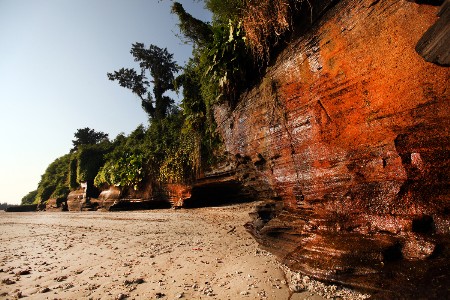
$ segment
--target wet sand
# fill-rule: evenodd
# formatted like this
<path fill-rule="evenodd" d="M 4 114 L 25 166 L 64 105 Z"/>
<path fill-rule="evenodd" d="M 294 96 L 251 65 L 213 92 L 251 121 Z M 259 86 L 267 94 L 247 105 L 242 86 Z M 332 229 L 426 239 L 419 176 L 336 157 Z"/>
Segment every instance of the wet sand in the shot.
<path fill-rule="evenodd" d="M 10 213 L 0 212 L 0 299 L 13 299 L 23 297 L 27 299 L 292 299 L 323 299 L 337 295 L 341 298 L 354 298 L 356 294 L 346 294 L 335 287 L 321 286 L 314 290 L 314 282 L 297 274 L 286 276 L 282 268 L 273 256 L 259 249 L 254 239 L 245 231 L 243 224 L 249 220 L 248 214 L 254 204 L 243 204 L 234 206 L 185 210 L 162 210 L 131 212 L 68 212 Z M 297 281 L 287 283 L 287 279 L 296 277 Z M 302 292 L 292 294 L 289 287 Z"/>

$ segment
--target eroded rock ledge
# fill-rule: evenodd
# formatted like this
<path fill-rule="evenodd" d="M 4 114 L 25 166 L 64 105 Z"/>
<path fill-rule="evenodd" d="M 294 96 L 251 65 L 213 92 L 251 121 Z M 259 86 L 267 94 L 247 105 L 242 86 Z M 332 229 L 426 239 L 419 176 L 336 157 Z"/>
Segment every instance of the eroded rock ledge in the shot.
<path fill-rule="evenodd" d="M 279 55 L 278 59 L 258 85 L 247 92 L 235 109 L 224 105 L 216 108 L 215 114 L 230 157 L 244 160 L 249 175 L 240 177 L 247 191 L 263 191 L 262 198 L 274 199 L 253 213 L 254 221 L 246 226 L 264 248 L 274 253 L 288 266 L 320 279 L 338 282 L 371 291 L 378 298 L 397 298 L 422 297 L 429 299 L 446 297 L 450 292 L 450 257 L 449 253 L 450 219 L 449 183 L 450 165 L 450 88 L 450 69 L 425 61 L 415 50 L 416 43 L 436 20 L 439 7 L 407 1 L 344 0 L 336 3 L 304 34 Z"/>

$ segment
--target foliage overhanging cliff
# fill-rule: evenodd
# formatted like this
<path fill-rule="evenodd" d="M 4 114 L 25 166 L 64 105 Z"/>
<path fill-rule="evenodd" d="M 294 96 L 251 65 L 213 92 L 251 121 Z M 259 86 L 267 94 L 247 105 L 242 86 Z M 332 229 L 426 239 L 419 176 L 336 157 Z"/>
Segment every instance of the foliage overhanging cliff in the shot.
<path fill-rule="evenodd" d="M 204 6 L 213 12 L 213 22 L 209 24 L 197 19 L 184 10 L 183 6 L 175 1 L 171 11 L 178 16 L 180 30 L 186 42 L 191 43 L 193 47 L 192 57 L 184 67 L 178 66 L 170 52 L 155 45 L 146 46 L 142 43 L 133 44 L 130 52 L 141 69 L 122 69 L 107 74 L 109 79 L 117 82 L 141 99 L 142 108 L 149 116 L 149 127 L 140 126 L 128 136 L 120 135 L 111 141 L 106 136 L 96 141 L 95 135 L 100 134 L 89 128 L 81 129 L 75 134 L 74 147 L 69 154 L 63 156 L 51 163 L 42 177 L 37 190 L 24 197 L 22 203 L 44 203 L 51 198 L 66 198 L 70 190 L 76 189 L 82 181 L 100 188 L 113 185 L 126 189 L 130 188 L 138 189 L 147 184 L 157 185 L 166 182 L 190 183 L 215 162 L 217 152 L 221 144 L 219 136 L 217 135 L 212 106 L 225 101 L 236 103 L 240 93 L 257 77 L 268 56 L 261 56 L 258 44 L 252 48 L 244 31 L 243 12 L 249 8 L 257 6 L 259 1 L 227 1 L 207 0 Z M 183 94 L 183 99 L 179 108 L 164 92 L 181 90 Z M 90 140 L 81 141 L 76 136 L 83 131 L 92 135 Z M 270 53 L 266 48 L 263 53 Z"/>

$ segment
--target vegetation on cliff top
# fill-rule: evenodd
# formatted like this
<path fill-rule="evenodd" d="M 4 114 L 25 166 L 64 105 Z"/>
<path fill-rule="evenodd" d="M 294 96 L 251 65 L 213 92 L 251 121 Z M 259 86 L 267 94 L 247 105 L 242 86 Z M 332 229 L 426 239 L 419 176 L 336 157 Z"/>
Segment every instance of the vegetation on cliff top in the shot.
<path fill-rule="evenodd" d="M 107 74 L 108 79 L 118 82 L 120 86 L 128 89 L 140 99 L 142 107 L 149 117 L 149 127 L 140 126 L 128 136 L 121 134 L 111 141 L 105 133 L 88 128 L 78 129 L 70 152 L 51 163 L 43 175 L 37 189 L 23 198 L 22 203 L 42 203 L 51 198 L 66 198 L 70 190 L 77 188 L 81 182 L 88 182 L 102 189 L 112 184 L 124 188 L 140 189 L 143 184 L 157 184 L 167 182 L 191 182 L 204 170 L 215 163 L 215 154 L 220 146 L 212 110 L 213 105 L 226 101 L 231 105 L 235 104 L 240 94 L 268 63 L 274 46 L 291 26 L 292 10 L 303 0 L 205 0 L 205 7 L 213 12 L 212 23 L 205 23 L 186 12 L 180 3 L 174 2 L 171 12 L 178 16 L 180 30 L 183 40 L 193 46 L 192 56 L 184 67 L 180 67 L 173 59 L 173 55 L 166 49 L 153 45 L 146 46 L 142 43 L 133 43 L 130 52 L 134 60 L 139 63 L 139 69 L 124 68 Z M 183 98 L 179 106 L 167 95 L 168 91 L 182 92 Z"/>

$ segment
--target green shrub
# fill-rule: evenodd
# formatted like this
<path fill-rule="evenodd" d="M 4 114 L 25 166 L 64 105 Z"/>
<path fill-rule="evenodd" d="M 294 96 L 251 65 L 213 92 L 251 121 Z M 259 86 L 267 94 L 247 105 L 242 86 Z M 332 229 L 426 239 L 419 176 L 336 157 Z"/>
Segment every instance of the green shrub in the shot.
<path fill-rule="evenodd" d="M 71 154 L 67 154 L 59 158 L 58 158 L 48 166 L 45 172 L 41 177 L 41 180 L 38 185 L 37 192 L 35 200 L 36 203 L 44 203 L 50 198 L 60 198 L 67 197 L 69 190 L 68 182 L 69 172 L 69 163 L 71 158 Z"/>
<path fill-rule="evenodd" d="M 249 55 L 245 41 L 245 36 L 240 22 L 236 24 L 230 20 L 227 24 L 217 26 L 213 28 L 214 36 L 214 41 L 210 45 L 202 57 L 203 63 L 206 67 L 203 82 L 203 96 L 212 104 L 225 100 L 231 102 L 235 102 L 241 91 L 246 85 L 248 77 L 247 70 L 252 69 L 251 57 Z M 205 83 L 205 79 L 209 81 Z"/>
<path fill-rule="evenodd" d="M 104 156 L 109 150 L 109 145 L 101 144 L 97 145 L 84 145 L 79 148 L 76 155 L 77 157 L 77 181 L 78 183 L 90 181 L 93 182 L 99 170 L 104 163 Z"/>
<path fill-rule="evenodd" d="M 36 190 L 30 192 L 21 199 L 21 205 L 27 205 L 34 204 L 36 200 L 36 198 L 38 191 Z"/>
<path fill-rule="evenodd" d="M 113 185 L 121 187 L 132 187 L 137 190 L 144 177 L 144 156 L 141 154 L 133 154 L 128 152 L 122 153 L 119 151 L 115 151 L 114 154 L 109 156 L 109 158 L 105 164 L 99 171 L 94 180 L 94 184 L 99 187 L 105 184 L 109 185 Z"/>

